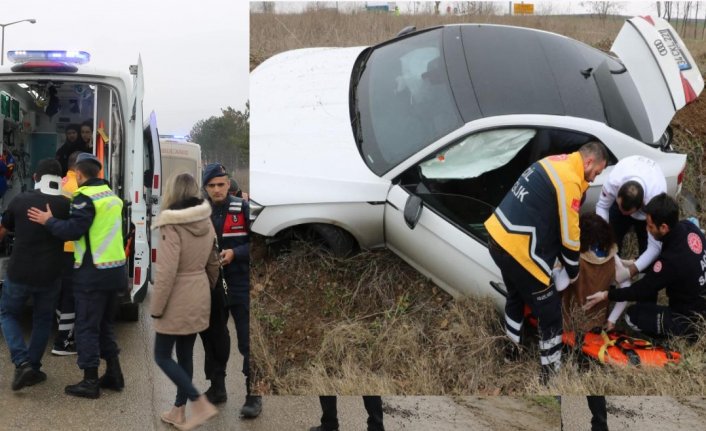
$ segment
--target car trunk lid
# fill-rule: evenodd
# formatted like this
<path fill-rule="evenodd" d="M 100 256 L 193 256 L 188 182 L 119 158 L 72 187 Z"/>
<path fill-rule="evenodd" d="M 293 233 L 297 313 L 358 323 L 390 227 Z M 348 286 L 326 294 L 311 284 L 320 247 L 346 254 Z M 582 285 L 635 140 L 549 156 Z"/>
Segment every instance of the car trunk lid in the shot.
<path fill-rule="evenodd" d="M 696 99 L 704 87 L 704 81 L 697 65 L 686 46 L 672 26 L 667 21 L 656 17 L 646 16 L 627 19 L 610 50 L 618 56 L 633 79 L 639 95 L 647 111 L 649 130 L 641 131 L 644 138 L 650 142 L 656 142 L 662 135 L 677 111 Z"/>

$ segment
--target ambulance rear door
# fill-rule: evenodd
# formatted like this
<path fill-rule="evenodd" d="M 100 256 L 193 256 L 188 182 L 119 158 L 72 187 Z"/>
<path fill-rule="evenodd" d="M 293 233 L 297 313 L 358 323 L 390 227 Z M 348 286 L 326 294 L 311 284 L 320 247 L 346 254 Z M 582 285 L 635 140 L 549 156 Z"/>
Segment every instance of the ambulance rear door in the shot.
<path fill-rule="evenodd" d="M 148 208 L 147 224 L 151 250 L 150 257 L 151 263 L 150 278 L 150 282 L 154 283 L 156 272 L 154 265 L 157 258 L 157 247 L 159 240 L 159 235 L 150 235 L 152 223 L 159 213 L 161 208 L 161 192 L 163 185 L 161 154 L 159 136 L 157 125 L 156 114 L 151 111 L 149 121 L 145 124 L 144 133 L 145 169 L 145 184 L 146 200 Z"/>
<path fill-rule="evenodd" d="M 132 302 L 141 302 L 146 296 L 151 257 L 151 253 L 149 237 L 148 210 L 147 193 L 145 187 L 145 170 L 149 168 L 145 163 L 145 148 L 143 122 L 143 104 L 144 86 L 143 69 L 141 58 L 138 58 L 137 66 L 131 66 L 131 73 L 134 77 L 132 97 L 130 104 L 131 113 L 130 120 L 132 137 L 128 141 L 127 153 L 131 156 L 131 164 L 128 168 L 130 175 L 130 192 L 129 196 L 132 201 L 129 208 L 130 221 L 134 230 L 134 235 L 132 251 L 132 284 L 130 294 Z"/>

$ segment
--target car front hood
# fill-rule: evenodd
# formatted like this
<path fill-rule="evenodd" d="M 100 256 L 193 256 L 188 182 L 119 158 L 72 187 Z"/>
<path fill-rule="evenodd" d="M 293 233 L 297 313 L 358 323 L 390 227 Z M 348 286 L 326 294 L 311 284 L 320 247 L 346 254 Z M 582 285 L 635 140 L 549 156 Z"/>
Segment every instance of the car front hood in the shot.
<path fill-rule="evenodd" d="M 365 47 L 350 48 L 319 48 L 295 50 L 276 55 L 264 62 L 250 74 L 251 117 L 250 122 L 250 185 L 252 198 L 262 205 L 273 205 L 342 202 L 384 202 L 390 182 L 378 177 L 365 165 L 356 146 L 350 122 L 348 99 L 350 77 L 355 60 Z"/>

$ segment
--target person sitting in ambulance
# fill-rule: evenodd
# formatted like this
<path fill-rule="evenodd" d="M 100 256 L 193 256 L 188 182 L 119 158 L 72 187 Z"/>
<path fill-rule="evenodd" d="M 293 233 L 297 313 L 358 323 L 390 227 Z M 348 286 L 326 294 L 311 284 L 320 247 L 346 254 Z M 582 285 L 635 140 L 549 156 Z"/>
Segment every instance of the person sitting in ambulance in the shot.
<path fill-rule="evenodd" d="M 89 148 L 80 137 L 81 127 L 77 124 L 70 124 L 66 126 L 65 133 L 65 142 L 56 152 L 55 158 L 58 160 L 61 165 L 62 171 L 62 177 L 66 176 L 68 169 L 68 160 L 71 154 L 75 152 L 90 152 Z"/>
<path fill-rule="evenodd" d="M 80 139 L 82 144 L 88 149 L 84 151 L 88 153 L 93 153 L 93 120 L 86 120 L 81 124 L 80 131 Z"/>

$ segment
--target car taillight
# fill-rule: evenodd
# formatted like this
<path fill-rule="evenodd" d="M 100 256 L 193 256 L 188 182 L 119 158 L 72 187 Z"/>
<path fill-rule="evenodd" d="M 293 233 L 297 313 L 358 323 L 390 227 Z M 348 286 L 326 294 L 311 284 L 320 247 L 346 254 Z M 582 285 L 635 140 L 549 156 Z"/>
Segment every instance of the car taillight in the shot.
<path fill-rule="evenodd" d="M 153 263 L 156 262 L 157 258 L 157 250 L 154 248 L 152 248 L 151 259 Z"/>
<path fill-rule="evenodd" d="M 681 191 L 683 181 L 685 176 L 686 166 L 685 164 L 684 166 L 679 174 L 677 178 L 677 193 L 680 193 Z"/>
<path fill-rule="evenodd" d="M 134 274 L 133 285 L 137 285 L 140 286 L 141 284 L 141 268 L 138 266 L 134 268 Z"/>

